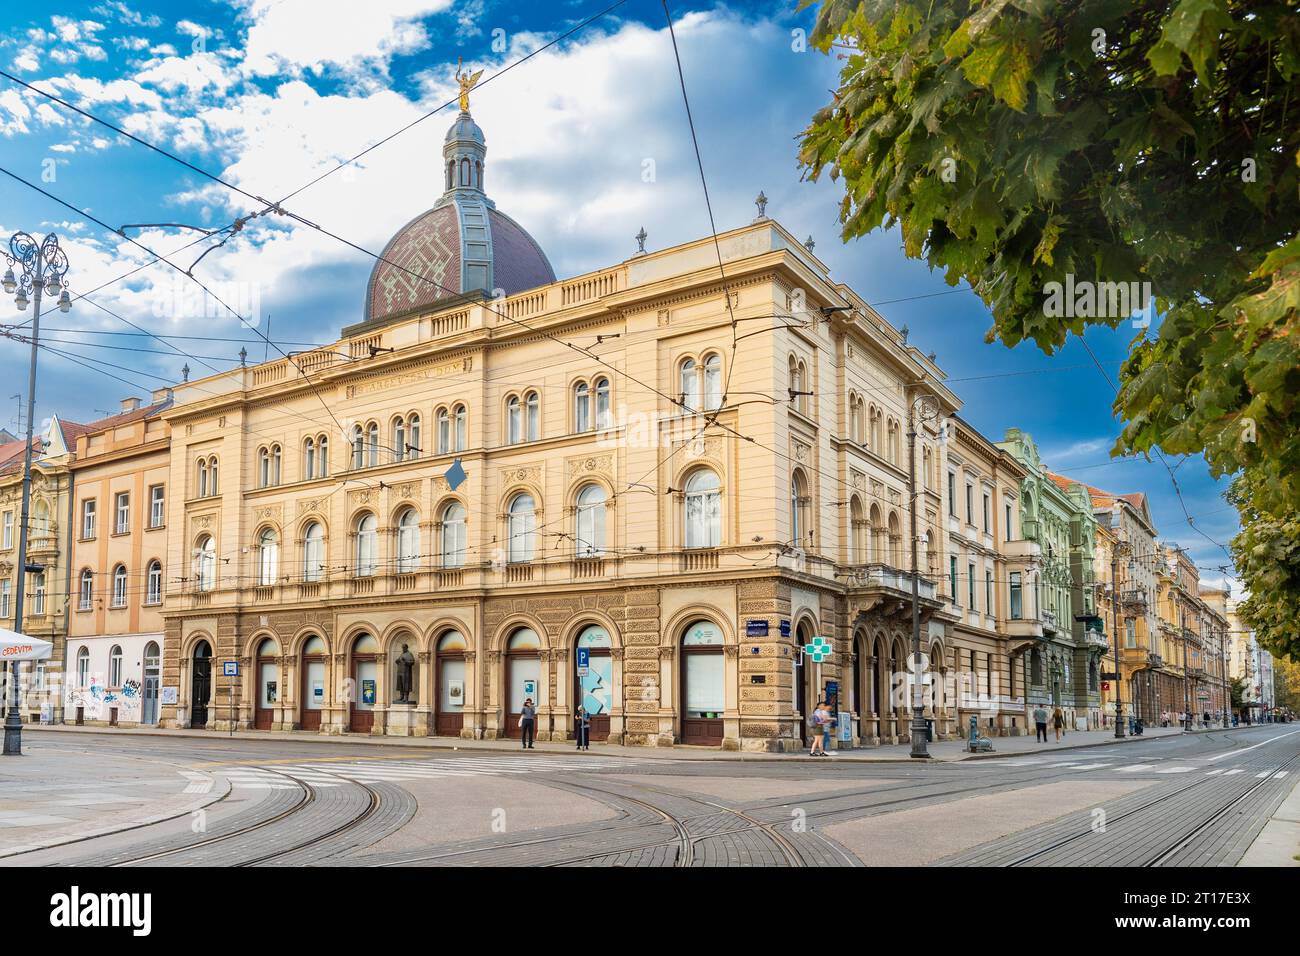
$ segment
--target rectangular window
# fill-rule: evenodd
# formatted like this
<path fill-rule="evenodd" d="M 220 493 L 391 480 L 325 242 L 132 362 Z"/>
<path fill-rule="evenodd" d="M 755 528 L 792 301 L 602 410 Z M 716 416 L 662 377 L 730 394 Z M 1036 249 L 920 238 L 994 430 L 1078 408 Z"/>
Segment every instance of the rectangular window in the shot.
<path fill-rule="evenodd" d="M 1012 505 L 1008 502 L 1005 506 L 1005 540 L 1009 541 L 1013 540 L 1013 528 L 1012 517 L 1013 519 Z"/>
<path fill-rule="evenodd" d="M 96 519 L 97 503 L 95 499 L 87 499 L 82 501 L 82 516 L 81 539 L 93 539 L 96 534 Z"/>
<path fill-rule="evenodd" d="M 989 494 L 985 493 L 983 496 L 983 529 L 987 534 L 990 530 L 991 518 L 991 500 Z"/>
<path fill-rule="evenodd" d="M 11 510 L 3 513 L 3 538 L 0 546 L 4 549 L 9 549 L 13 547 L 14 514 Z"/>
<path fill-rule="evenodd" d="M 948 476 L 948 492 L 949 514 L 955 517 L 956 513 L 955 482 L 955 473 L 950 472 Z"/>
<path fill-rule="evenodd" d="M 12 581 L 6 579 L 0 582 L 0 618 L 7 618 L 11 616 Z"/>
<path fill-rule="evenodd" d="M 973 509 L 973 485 L 967 483 L 966 487 L 965 498 L 967 523 L 974 526 Z"/>
<path fill-rule="evenodd" d="M 950 587 L 953 603 L 959 606 L 957 583 L 957 558 L 954 556 L 950 556 Z"/>
<path fill-rule="evenodd" d="M 115 510 L 116 518 L 115 525 L 116 533 L 121 534 L 128 532 L 130 517 L 129 496 L 129 492 L 118 492 L 115 497 Z"/>
<path fill-rule="evenodd" d="M 973 610 L 977 610 L 976 599 L 976 568 L 975 564 L 971 563 L 968 566 L 968 591 L 969 607 Z"/>
<path fill-rule="evenodd" d="M 993 612 L 992 590 L 993 578 L 991 570 L 986 570 L 986 598 L 985 613 L 991 615 Z"/>
<path fill-rule="evenodd" d="M 1010 597 L 1009 606 L 1010 618 L 1017 620 L 1022 618 L 1022 595 L 1021 572 L 1010 572 Z"/>
<path fill-rule="evenodd" d="M 165 522 L 165 493 L 163 484 L 150 487 L 150 528 L 161 528 Z"/>
<path fill-rule="evenodd" d="M 1135 619 L 1130 618 L 1125 621 L 1126 630 L 1125 639 L 1125 644 L 1126 648 L 1136 648 L 1136 623 Z"/>
<path fill-rule="evenodd" d="M 44 573 L 34 574 L 33 614 L 37 616 L 42 616 L 45 612 L 45 600 L 46 590 L 45 577 Z"/>

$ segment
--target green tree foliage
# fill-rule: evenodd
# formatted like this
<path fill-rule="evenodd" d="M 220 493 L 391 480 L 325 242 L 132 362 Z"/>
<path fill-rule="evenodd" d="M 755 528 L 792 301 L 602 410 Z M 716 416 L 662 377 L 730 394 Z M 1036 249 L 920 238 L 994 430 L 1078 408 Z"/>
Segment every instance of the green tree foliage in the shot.
<path fill-rule="evenodd" d="M 943 270 L 950 285 L 966 280 L 990 308 L 995 322 L 987 337 L 1011 346 L 1028 339 L 1050 353 L 1093 323 L 1117 327 L 1131 318 L 1098 293 L 1089 315 L 1061 307 L 1051 284 L 1149 283 L 1161 318 L 1158 331 L 1138 330 L 1123 368 L 1116 410 L 1126 422 L 1115 452 L 1204 453 L 1214 475 L 1232 475 L 1244 529 L 1232 544 L 1249 597 L 1241 612 L 1273 652 L 1300 656 L 1300 341 L 1300 0 L 823 0 L 812 42 L 843 57 L 840 87 L 803 134 L 800 159 L 808 176 L 830 175 L 845 185 L 840 213 L 845 240 L 897 224 L 907 253 Z"/>

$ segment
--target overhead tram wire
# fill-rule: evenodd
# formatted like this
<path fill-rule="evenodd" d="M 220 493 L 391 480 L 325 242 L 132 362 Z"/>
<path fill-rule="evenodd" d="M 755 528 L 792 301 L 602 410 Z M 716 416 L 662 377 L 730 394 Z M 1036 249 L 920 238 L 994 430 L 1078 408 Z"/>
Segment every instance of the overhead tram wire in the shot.
<path fill-rule="evenodd" d="M 1188 509 L 1175 475 L 1164 455 L 1158 447 L 1153 447 L 1153 451 L 1168 473 L 1177 499 L 1186 519 L 1188 526 L 1224 552 L 1235 567 L 1235 558 L 1228 547 L 1212 537 L 1196 525 L 1194 518 Z M 1118 397 L 1120 391 L 1118 386 L 1110 377 L 1081 333 L 1078 339 L 1107 383 Z"/>

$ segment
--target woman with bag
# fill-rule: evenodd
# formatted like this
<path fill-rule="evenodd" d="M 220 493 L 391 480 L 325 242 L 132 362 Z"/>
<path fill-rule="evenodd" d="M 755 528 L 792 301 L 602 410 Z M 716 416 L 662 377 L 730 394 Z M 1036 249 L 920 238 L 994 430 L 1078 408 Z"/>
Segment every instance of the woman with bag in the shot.
<path fill-rule="evenodd" d="M 812 732 L 812 743 L 809 756 L 826 756 L 823 741 L 823 729 L 829 718 L 829 714 L 824 708 L 824 701 L 818 701 L 811 716 Z"/>

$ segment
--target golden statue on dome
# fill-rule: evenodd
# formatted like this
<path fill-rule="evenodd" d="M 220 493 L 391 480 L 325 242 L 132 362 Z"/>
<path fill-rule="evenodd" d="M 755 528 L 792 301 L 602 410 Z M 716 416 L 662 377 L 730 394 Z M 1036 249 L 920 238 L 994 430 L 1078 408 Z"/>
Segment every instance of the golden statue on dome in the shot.
<path fill-rule="evenodd" d="M 458 69 L 455 75 L 460 87 L 459 100 L 460 112 L 469 113 L 469 92 L 475 87 L 483 73 L 481 69 L 472 75 L 462 71 L 462 60 L 458 56 Z"/>

